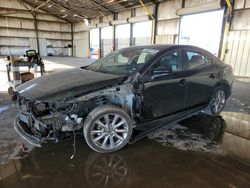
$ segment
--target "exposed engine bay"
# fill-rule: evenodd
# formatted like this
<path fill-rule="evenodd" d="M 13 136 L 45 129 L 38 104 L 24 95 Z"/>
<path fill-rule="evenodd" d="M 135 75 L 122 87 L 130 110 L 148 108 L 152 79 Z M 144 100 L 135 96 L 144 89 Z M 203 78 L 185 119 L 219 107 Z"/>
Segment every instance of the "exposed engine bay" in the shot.
<path fill-rule="evenodd" d="M 119 106 L 127 112 L 131 116 L 129 117 L 134 117 L 133 110 L 134 97 L 133 88 L 133 84 L 126 84 L 110 88 L 84 95 L 76 97 L 71 97 L 60 101 L 50 102 L 45 102 L 37 100 L 27 99 L 21 95 L 17 94 L 16 99 L 16 104 L 19 112 L 18 117 L 18 122 L 20 126 L 15 126 L 16 129 L 21 128 L 25 129 L 25 133 L 27 128 L 29 129 L 31 135 L 34 135 L 34 137 L 27 135 L 30 139 L 25 138 L 32 144 L 38 146 L 43 143 L 48 141 L 57 142 L 59 140 L 72 134 L 72 132 L 82 130 L 85 118 L 86 118 L 90 111 L 99 106 L 107 104 L 113 104 Z M 22 132 L 22 130 L 17 130 Z"/>

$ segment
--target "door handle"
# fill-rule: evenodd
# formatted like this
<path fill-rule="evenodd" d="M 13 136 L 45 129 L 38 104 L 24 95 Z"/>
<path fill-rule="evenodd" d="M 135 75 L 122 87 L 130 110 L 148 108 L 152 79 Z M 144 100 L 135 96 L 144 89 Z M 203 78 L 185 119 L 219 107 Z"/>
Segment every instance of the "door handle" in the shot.
<path fill-rule="evenodd" d="M 181 79 L 178 83 L 179 86 L 183 86 L 186 82 L 186 80 L 185 79 Z"/>
<path fill-rule="evenodd" d="M 212 72 L 209 76 L 209 78 L 213 78 L 212 79 L 216 78 L 215 74 L 213 73 Z"/>

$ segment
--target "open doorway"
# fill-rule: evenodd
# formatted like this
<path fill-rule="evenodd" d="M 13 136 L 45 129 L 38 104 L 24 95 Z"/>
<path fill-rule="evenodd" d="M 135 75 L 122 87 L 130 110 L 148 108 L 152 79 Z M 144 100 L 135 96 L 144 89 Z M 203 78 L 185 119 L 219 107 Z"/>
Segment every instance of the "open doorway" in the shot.
<path fill-rule="evenodd" d="M 194 14 L 182 16 L 181 19 L 180 33 L 179 40 L 179 44 L 185 44 L 197 46 L 205 49 L 217 56 L 219 55 L 219 51 L 222 31 L 224 12 L 224 8 L 219 10 Z"/>

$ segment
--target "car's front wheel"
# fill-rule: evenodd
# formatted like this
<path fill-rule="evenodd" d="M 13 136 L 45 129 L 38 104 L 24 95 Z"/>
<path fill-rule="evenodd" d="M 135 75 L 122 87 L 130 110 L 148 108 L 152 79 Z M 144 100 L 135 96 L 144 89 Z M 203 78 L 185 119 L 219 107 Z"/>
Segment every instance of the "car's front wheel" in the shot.
<path fill-rule="evenodd" d="M 210 106 L 210 112 L 214 115 L 216 115 L 220 113 L 223 109 L 226 103 L 227 97 L 226 92 L 224 87 L 220 86 L 221 87 L 217 87 L 214 92 L 212 98 L 211 97 L 209 108 Z"/>
<path fill-rule="evenodd" d="M 118 107 L 113 105 L 104 105 L 96 108 L 90 112 L 85 121 L 84 126 L 84 133 L 85 139 L 88 145 L 94 150 L 98 152 L 103 153 L 113 152 L 118 150 L 124 147 L 128 142 L 132 134 L 132 120 L 125 111 Z"/>

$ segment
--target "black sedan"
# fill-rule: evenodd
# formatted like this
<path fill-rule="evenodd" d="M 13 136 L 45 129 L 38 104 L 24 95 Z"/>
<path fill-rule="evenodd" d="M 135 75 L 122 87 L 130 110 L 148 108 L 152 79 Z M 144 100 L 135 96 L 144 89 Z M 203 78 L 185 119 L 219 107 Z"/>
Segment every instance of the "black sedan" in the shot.
<path fill-rule="evenodd" d="M 124 147 L 131 139 L 132 133 L 136 130 L 144 130 L 148 127 L 154 127 L 182 119 L 195 113 L 203 112 L 212 115 L 217 115 L 222 111 L 227 99 L 230 95 L 234 77 L 231 67 L 223 63 L 211 53 L 197 47 L 176 45 L 148 45 L 125 48 L 112 53 L 87 66 L 70 70 L 50 74 L 25 83 L 18 87 L 14 97 L 16 101 L 19 111 L 14 128 L 21 136 L 34 145 L 39 146 L 43 143 L 51 141 L 55 142 L 72 133 L 82 132 L 88 145 L 94 150 L 102 153 L 115 151 Z"/>

